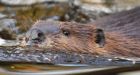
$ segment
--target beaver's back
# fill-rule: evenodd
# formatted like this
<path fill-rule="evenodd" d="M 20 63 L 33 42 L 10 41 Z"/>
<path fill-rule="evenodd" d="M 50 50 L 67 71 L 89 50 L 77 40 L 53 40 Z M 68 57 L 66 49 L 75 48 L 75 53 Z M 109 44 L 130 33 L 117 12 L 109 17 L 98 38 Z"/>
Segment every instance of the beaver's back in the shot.
<path fill-rule="evenodd" d="M 121 34 L 129 38 L 132 38 L 137 40 L 140 41 L 140 7 L 138 7 L 131 10 L 125 11 L 124 11 L 110 15 L 110 16 L 102 18 L 96 21 L 95 20 L 95 24 L 97 25 L 97 27 L 101 28 L 106 32 L 116 32 Z"/>

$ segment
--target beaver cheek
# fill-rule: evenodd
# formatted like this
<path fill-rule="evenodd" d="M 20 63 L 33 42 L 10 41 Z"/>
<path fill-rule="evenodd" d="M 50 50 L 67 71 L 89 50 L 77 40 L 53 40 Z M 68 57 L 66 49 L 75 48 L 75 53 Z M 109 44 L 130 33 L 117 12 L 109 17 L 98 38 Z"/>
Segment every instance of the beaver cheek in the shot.
<path fill-rule="evenodd" d="M 31 41 L 27 41 L 26 46 L 29 47 L 38 47 L 38 44 L 34 43 Z"/>
<path fill-rule="evenodd" d="M 50 39 L 52 38 L 46 38 L 45 41 L 40 44 L 38 44 L 38 47 L 43 48 L 49 48 L 53 47 L 52 43 L 54 42 Z"/>

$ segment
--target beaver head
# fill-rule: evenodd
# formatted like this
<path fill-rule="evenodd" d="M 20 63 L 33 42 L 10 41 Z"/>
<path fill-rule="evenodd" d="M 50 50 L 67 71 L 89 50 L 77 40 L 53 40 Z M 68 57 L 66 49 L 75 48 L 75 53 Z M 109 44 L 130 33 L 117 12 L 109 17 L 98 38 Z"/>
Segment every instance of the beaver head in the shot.
<path fill-rule="evenodd" d="M 101 48 L 103 47 L 105 43 L 105 39 L 104 34 L 102 29 L 97 29 L 92 25 L 82 24 L 78 23 L 66 22 L 43 21 L 39 21 L 35 23 L 31 29 L 27 32 L 26 37 L 27 45 L 36 46 L 43 48 L 53 49 L 58 50 L 67 50 L 72 51 L 87 52 L 87 50 L 92 51 L 90 50 L 94 50 L 94 48 Z"/>

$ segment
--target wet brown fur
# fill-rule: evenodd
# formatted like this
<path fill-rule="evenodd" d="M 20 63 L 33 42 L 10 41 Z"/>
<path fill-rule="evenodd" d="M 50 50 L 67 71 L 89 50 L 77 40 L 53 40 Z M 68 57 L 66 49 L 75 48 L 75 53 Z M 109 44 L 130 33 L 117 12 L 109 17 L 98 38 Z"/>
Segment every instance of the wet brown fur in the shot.
<path fill-rule="evenodd" d="M 51 34 L 51 33 L 45 36 L 46 37 L 45 42 L 41 43 L 40 46 L 41 47 L 58 50 L 69 51 L 75 52 L 90 53 L 97 55 L 110 56 L 117 56 L 136 57 L 140 57 L 140 23 L 139 25 L 140 19 L 140 8 L 136 8 L 134 9 L 129 11 L 125 11 L 115 14 L 112 15 L 98 20 L 93 23 L 89 24 L 84 24 L 69 22 L 56 22 L 51 24 L 57 24 L 60 30 L 57 34 Z M 95 43 L 96 38 L 95 34 L 98 34 L 94 31 L 96 31 L 96 29 L 103 29 L 105 36 L 105 43 L 104 47 L 100 48 L 97 43 Z M 47 26 L 47 23 L 49 22 L 44 21 L 40 21 L 36 23 L 35 24 L 31 30 L 35 27 L 37 26 L 38 27 L 42 25 L 43 26 Z M 70 32 L 70 35 L 68 36 L 64 36 L 62 32 L 62 30 L 66 30 Z"/>

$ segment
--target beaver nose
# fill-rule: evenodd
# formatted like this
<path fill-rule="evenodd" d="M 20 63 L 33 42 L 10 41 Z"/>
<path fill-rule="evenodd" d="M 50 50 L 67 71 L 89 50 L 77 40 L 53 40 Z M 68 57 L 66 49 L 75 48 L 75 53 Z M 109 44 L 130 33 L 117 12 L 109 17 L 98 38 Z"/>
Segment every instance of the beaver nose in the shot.
<path fill-rule="evenodd" d="M 28 46 L 32 46 L 33 45 L 42 43 L 45 39 L 45 36 L 43 32 L 39 31 L 33 31 L 29 33 L 30 35 L 29 34 L 28 39 L 26 45 Z"/>

